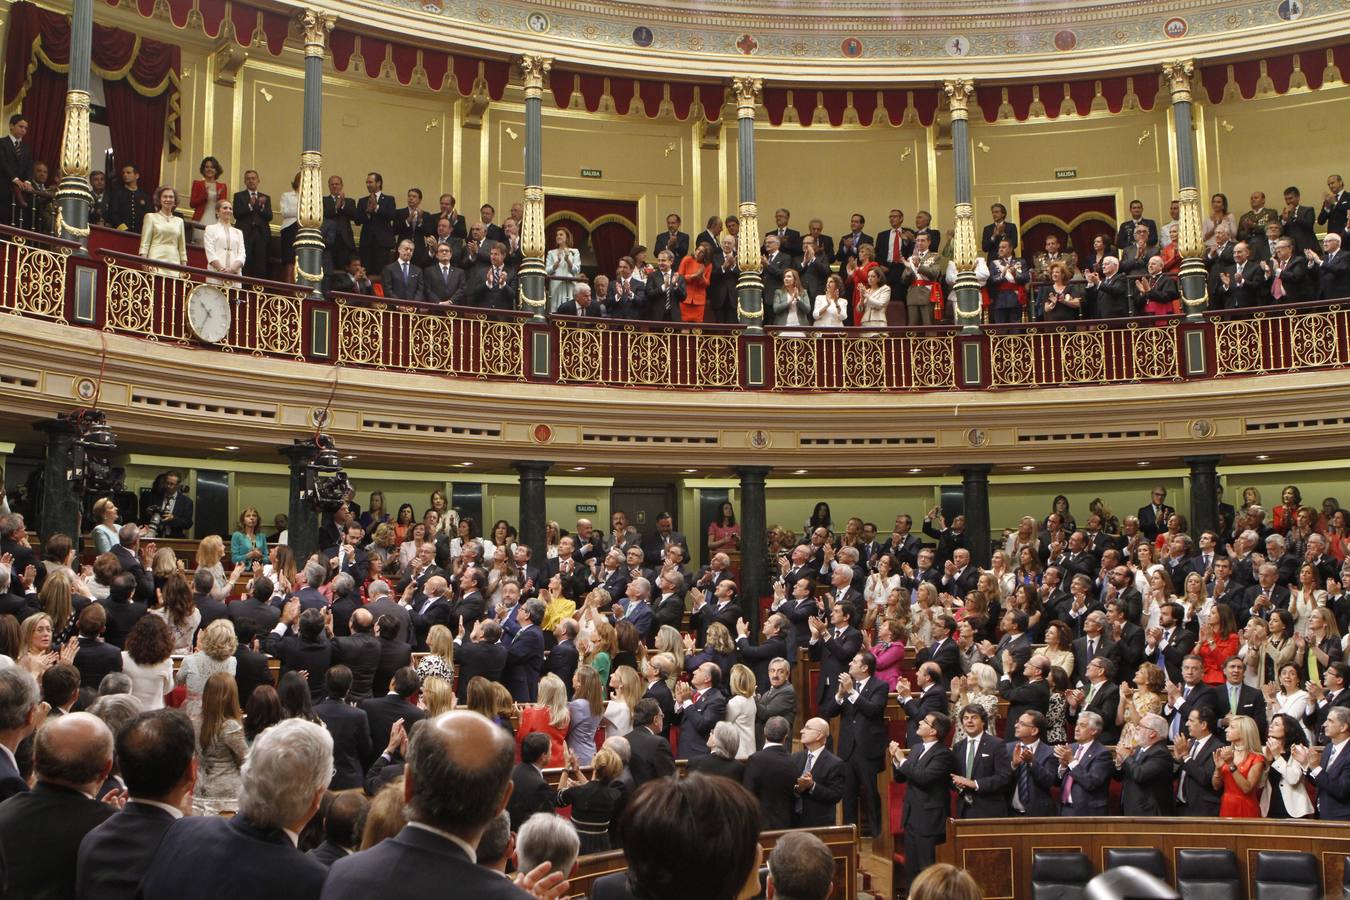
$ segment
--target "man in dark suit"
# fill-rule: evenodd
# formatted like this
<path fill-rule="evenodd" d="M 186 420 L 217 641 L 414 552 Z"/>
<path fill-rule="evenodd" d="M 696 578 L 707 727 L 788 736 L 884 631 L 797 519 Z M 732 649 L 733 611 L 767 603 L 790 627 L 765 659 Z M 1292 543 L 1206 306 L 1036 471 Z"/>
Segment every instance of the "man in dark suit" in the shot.
<path fill-rule="evenodd" d="M 325 195 L 321 233 L 325 247 L 325 268 L 330 271 L 344 270 L 357 251 L 352 225 L 357 216 L 357 206 L 355 200 L 346 196 L 342 177 L 334 175 L 328 178 L 329 194 Z"/>
<path fill-rule="evenodd" d="M 280 661 L 282 674 L 294 671 L 308 673 L 308 682 L 312 700 L 316 702 L 325 696 L 325 675 L 332 662 L 332 649 L 325 627 L 325 616 L 318 609 L 311 609 L 300 612 L 298 599 L 292 598 L 284 605 L 278 625 L 263 637 L 263 647 L 266 652 Z"/>
<path fill-rule="evenodd" d="M 373 284 L 358 256 L 351 256 L 344 269 L 328 270 L 326 291 L 372 296 L 375 292 Z"/>
<path fill-rule="evenodd" d="M 1318 214 L 1317 223 L 1326 226 L 1328 234 L 1343 234 L 1347 228 L 1347 220 L 1350 216 L 1350 191 L 1346 190 L 1342 177 L 1338 174 L 1332 174 L 1327 178 L 1328 193 L 1324 195 L 1322 207 Z"/>
<path fill-rule="evenodd" d="M 774 213 L 775 226 L 767 231 L 765 236 L 772 235 L 778 237 L 780 250 L 796 260 L 800 260 L 802 253 L 802 234 L 797 230 L 789 227 L 790 217 L 790 211 L 784 208 L 777 208 Z"/>
<path fill-rule="evenodd" d="M 0 729 L 0 743 L 9 753 L 0 753 L 0 801 L 7 800 L 16 794 L 29 791 L 29 786 L 16 764 L 14 755 L 20 744 L 26 741 L 47 718 L 47 709 L 43 706 L 37 680 L 23 668 L 12 666 L 0 671 L 0 715 L 6 727 Z"/>
<path fill-rule="evenodd" d="M 463 302 L 466 291 L 466 278 L 464 270 L 451 264 L 452 248 L 447 242 L 436 245 L 436 257 L 434 263 L 424 269 L 420 280 L 422 300 L 442 304 L 457 304 Z"/>
<path fill-rule="evenodd" d="M 645 286 L 643 282 L 633 277 L 633 261 L 631 257 L 624 256 L 618 261 L 615 275 L 610 284 L 606 295 L 598 298 L 603 304 L 606 317 L 624 319 L 641 319 L 645 314 Z"/>
<path fill-rule="evenodd" d="M 915 684 L 918 689 L 918 695 L 914 694 L 907 679 L 901 678 L 897 683 L 898 702 L 905 709 L 907 721 L 907 746 L 913 747 L 918 739 L 917 734 L 918 723 L 930 712 L 941 712 L 947 709 L 947 698 L 941 670 L 937 663 L 930 660 L 919 663 L 915 675 Z"/>
<path fill-rule="evenodd" d="M 1258 616 L 1268 620 L 1275 609 L 1289 609 L 1290 601 L 1290 592 L 1287 586 L 1279 582 L 1280 573 L 1277 564 L 1267 561 L 1257 565 L 1257 582 L 1245 590 L 1242 595 L 1242 614 L 1237 616 L 1240 623 L 1244 625 L 1247 619 Z"/>
<path fill-rule="evenodd" d="M 269 668 L 268 659 L 259 649 L 256 620 L 247 616 L 232 620 L 238 645 L 234 656 L 236 663 L 235 679 L 241 705 L 245 705 L 255 689 L 260 686 L 275 684 Z"/>
<path fill-rule="evenodd" d="M 229 618 L 227 604 L 214 596 L 215 584 L 214 575 L 204 567 L 200 567 L 193 577 L 193 604 L 201 614 L 201 620 L 198 629 L 203 631 L 212 621 Z"/>
<path fill-rule="evenodd" d="M 839 756 L 845 763 L 844 823 L 859 824 L 862 836 L 869 837 L 882 827 L 879 796 L 876 789 L 877 775 L 882 769 L 887 741 L 885 714 L 888 692 L 886 683 L 875 677 L 876 659 L 870 652 L 860 651 L 850 661 L 848 671 L 839 675 L 837 692 L 827 697 L 819 711 L 827 718 L 840 717 Z M 861 795 L 864 819 L 859 821 L 858 802 Z"/>
<path fill-rule="evenodd" d="M 490 264 L 476 283 L 471 282 L 468 291 L 471 305 L 488 309 L 509 310 L 515 308 L 517 282 L 513 274 L 505 266 L 505 251 L 501 244 L 494 244 L 489 252 Z"/>
<path fill-rule="evenodd" d="M 681 682 L 677 684 L 674 697 L 676 707 L 675 721 L 680 727 L 678 748 L 679 758 L 686 759 L 710 753 L 707 742 L 714 725 L 724 720 L 727 702 L 726 696 L 720 688 L 722 678 L 714 663 L 704 663 L 695 670 L 690 683 Z"/>
<path fill-rule="evenodd" d="M 953 635 L 956 629 L 956 620 L 949 615 L 941 615 L 934 618 L 931 630 L 932 643 L 918 651 L 916 655 L 916 666 L 921 667 L 924 662 L 931 661 L 938 665 L 941 675 L 941 683 L 945 686 L 953 678 L 962 674 L 961 655 Z"/>
<path fill-rule="evenodd" d="M 1064 816 L 1104 816 L 1109 814 L 1109 792 L 1115 769 L 1111 753 L 1100 739 L 1104 720 L 1095 712 L 1082 712 L 1074 726 L 1075 744 L 1057 746 L 1054 750 L 1058 763 L 1057 775 L 1060 783 L 1060 814 Z"/>
<path fill-rule="evenodd" d="M 653 255 L 658 256 L 664 250 L 670 250 L 676 267 L 683 257 L 690 253 L 690 242 L 689 235 L 680 231 L 682 220 L 678 214 L 672 213 L 666 217 L 667 231 L 660 234 L 654 239 L 652 246 Z"/>
<path fill-rule="evenodd" d="M 597 301 L 593 296 L 591 287 L 584 282 L 580 282 L 575 286 L 573 297 L 560 304 L 555 312 L 557 315 L 587 318 L 606 318 L 606 312 L 602 303 Z"/>
<path fill-rule="evenodd" d="M 669 251 L 663 250 L 657 256 L 657 269 L 648 274 L 645 286 L 645 307 L 643 317 L 650 321 L 681 321 L 680 304 L 684 302 L 687 292 L 683 277 L 677 271 L 674 260 Z"/>
<path fill-rule="evenodd" d="M 398 670 L 411 665 L 411 644 L 402 638 L 405 632 L 405 624 L 392 614 L 384 613 L 376 619 L 374 633 L 378 641 L 379 660 L 372 679 L 372 696 L 379 696 L 388 691 L 393 677 Z M 365 611 L 370 612 L 369 605 Z"/>
<path fill-rule="evenodd" d="M 521 762 L 515 766 L 511 776 L 513 790 L 507 806 L 512 832 L 516 832 L 530 816 L 536 813 L 552 813 L 557 791 L 547 783 L 542 774 L 542 769 L 548 757 L 550 746 L 549 736 L 541 732 L 532 732 L 523 738 L 520 751 Z"/>
<path fill-rule="evenodd" d="M 1269 277 L 1271 302 L 1300 302 L 1318 299 L 1318 288 L 1317 279 L 1309 267 L 1305 252 L 1296 253 L 1291 239 L 1287 236 L 1277 241 L 1274 258 L 1262 263 L 1263 272 Z"/>
<path fill-rule="evenodd" d="M 685 561 L 691 559 L 686 536 L 673 530 L 673 521 L 671 513 L 662 511 L 656 518 L 656 530 L 642 539 L 642 547 L 646 565 L 654 568 L 662 565 L 667 548 L 671 546 L 678 546 L 683 549 Z"/>
<path fill-rule="evenodd" d="M 1350 708 L 1350 691 L 1346 687 L 1350 680 L 1350 665 L 1338 660 L 1330 663 L 1323 669 L 1322 683 L 1308 682 L 1309 699 L 1317 705 L 1312 720 L 1316 735 L 1324 735 L 1323 727 L 1331 710 L 1338 707 Z M 1263 716 L 1259 723 L 1264 734 L 1265 721 Z"/>
<path fill-rule="evenodd" d="M 835 261 L 840 264 L 841 269 L 845 268 L 849 259 L 858 257 L 858 251 L 861 246 L 873 244 L 872 236 L 866 234 L 863 230 L 865 223 L 865 216 L 858 213 L 853 213 L 850 220 L 850 231 L 841 237 L 838 248 L 834 256 Z"/>
<path fill-rule="evenodd" d="M 369 802 L 363 793 L 347 792 L 334 797 L 323 813 L 323 829 L 324 839 L 321 844 L 308 852 L 309 856 L 327 866 L 357 850 L 361 841 L 361 835 L 358 827 L 364 820 L 369 807 Z"/>
<path fill-rule="evenodd" d="M 383 267 L 381 277 L 382 289 L 385 297 L 406 300 L 420 300 L 423 294 L 422 279 L 422 272 L 413 259 L 415 245 L 412 240 L 406 238 L 398 242 L 396 260 Z"/>
<path fill-rule="evenodd" d="M 1142 225 L 1148 228 L 1148 242 L 1150 246 L 1158 245 L 1158 226 L 1154 220 L 1143 217 L 1143 203 L 1138 200 L 1134 200 L 1129 203 L 1130 218 L 1122 221 L 1119 227 L 1115 247 L 1126 247 L 1134 242 L 1135 227 Z"/>
<path fill-rule="evenodd" d="M 409 824 L 395 836 L 334 863 L 324 892 L 326 900 L 362 900 L 375 894 L 393 900 L 424 897 L 444 892 L 450 884 L 456 894 L 489 900 L 509 900 L 520 897 L 522 890 L 493 870 L 477 865 L 469 848 L 476 846 L 484 830 L 507 804 L 515 748 L 509 734 L 480 716 L 465 710 L 446 713 L 421 728 L 411 742 L 405 772 L 405 791 Z M 560 883 L 567 873 L 551 873 L 555 881 Z M 445 804 L 445 797 L 456 797 L 455 804 Z"/>
<path fill-rule="evenodd" d="M 1008 702 L 1007 724 L 1007 737 L 1011 740 L 1014 736 L 1017 722 L 1022 713 L 1035 710 L 1043 715 L 1048 711 L 1051 690 L 1048 680 L 1051 664 L 1047 657 L 1038 654 L 1030 657 L 1020 673 L 1004 671 L 999 683 L 999 695 Z M 1005 669 L 1011 660 L 1005 658 Z"/>
<path fill-rule="evenodd" d="M 985 226 L 982 233 L 981 244 L 983 255 L 991 258 L 997 255 L 999 243 L 1004 240 L 1009 241 L 1013 250 L 1017 250 L 1019 230 L 1015 224 L 1007 220 L 1007 208 L 1001 203 L 993 203 L 990 208 L 993 221 Z"/>
<path fill-rule="evenodd" d="M 396 203 L 393 197 L 383 193 L 383 179 L 379 173 L 370 172 L 366 178 L 367 197 L 357 203 L 355 222 L 361 225 L 359 255 L 367 272 L 382 272 L 395 247 L 395 230 L 394 223 L 397 214 Z"/>
<path fill-rule="evenodd" d="M 367 716 L 370 727 L 370 734 L 373 747 L 387 746 L 393 725 L 400 719 L 404 721 L 405 731 L 411 731 L 414 723 L 424 718 L 425 714 L 416 704 L 414 698 L 420 688 L 420 680 L 411 666 L 396 670 L 387 694 L 361 701 L 358 706 Z"/>
<path fill-rule="evenodd" d="M 555 627 L 554 634 L 556 642 L 543 663 L 541 674 L 556 674 L 567 688 L 569 699 L 572 693 L 571 683 L 579 662 L 579 655 L 574 642 L 578 632 L 576 620 L 566 617 Z"/>
<path fill-rule="evenodd" d="M 790 725 L 787 719 L 774 715 L 764 725 L 764 746 L 746 761 L 742 784 L 759 800 L 763 829 L 787 829 L 792 827 L 792 816 L 796 798 L 794 789 L 800 772 L 786 744 L 790 737 Z"/>
<path fill-rule="evenodd" d="M 1350 820 L 1350 754 L 1346 753 L 1350 732 L 1350 708 L 1335 705 L 1327 714 L 1322 727 L 1327 746 L 1319 750 L 1295 744 L 1291 751 L 1294 758 L 1308 773 L 1309 778 L 1317 788 L 1317 809 L 1319 819 L 1341 821 Z"/>
<path fill-rule="evenodd" d="M 943 713 L 934 712 L 924 715 L 917 725 L 917 742 L 907 750 L 901 750 L 894 742 L 890 746 L 893 776 L 896 780 L 907 784 L 903 805 L 902 820 L 905 860 L 904 884 L 909 885 L 926 868 L 934 863 L 936 845 L 946 842 L 946 820 L 950 816 L 952 777 L 956 767 L 952 752 L 944 745 L 951 728 L 951 720 Z"/>
<path fill-rule="evenodd" d="M 538 695 L 538 686 L 544 659 L 544 640 L 541 628 L 546 609 L 545 603 L 540 599 L 526 600 L 516 613 L 519 628 L 507 647 L 507 656 L 501 682 L 511 691 L 513 699 L 520 703 L 535 702 Z"/>
<path fill-rule="evenodd" d="M 265 634 L 276 626 L 280 618 L 281 610 L 275 607 L 271 603 L 275 587 L 270 579 L 264 577 L 253 580 L 251 596 L 228 604 L 227 611 L 229 619 L 237 624 L 244 617 L 252 621 L 256 630 Z"/>
<path fill-rule="evenodd" d="M 348 574 L 358 586 L 365 584 L 369 573 L 369 558 L 367 553 L 361 546 L 365 533 L 364 529 L 357 521 L 348 521 L 342 531 L 342 542 L 328 546 L 323 551 L 330 575 Z"/>
<path fill-rule="evenodd" d="M 212 897 L 245 895 L 258 900 L 295 900 L 318 897 L 329 869 L 298 849 L 289 835 L 302 831 L 318 809 L 326 789 L 332 766 L 331 742 L 321 725 L 299 719 L 287 719 L 267 729 L 255 739 L 249 753 L 249 765 L 243 769 L 240 811 L 232 818 L 193 816 L 182 818 L 169 827 L 139 889 L 144 900 L 205 900 Z"/>
<path fill-rule="evenodd" d="M 951 560 L 944 564 L 944 576 L 942 582 L 942 590 L 962 599 L 970 592 L 976 589 L 980 572 L 978 568 L 972 564 L 969 550 L 964 547 L 954 550 Z"/>
<path fill-rule="evenodd" d="M 960 719 L 963 738 L 952 747 L 954 767 L 952 782 L 956 792 L 956 818 L 999 818 L 1008 816 L 1008 790 L 1012 777 L 1008 754 L 1003 741 L 987 732 L 989 717 L 986 708 L 978 704 L 969 704 L 960 710 Z"/>
<path fill-rule="evenodd" d="M 1323 240 L 1324 254 L 1320 257 L 1312 251 L 1307 252 L 1306 257 L 1310 271 L 1317 278 L 1319 298 L 1325 300 L 1339 299 L 1350 296 L 1350 252 L 1346 252 L 1342 246 L 1342 234 L 1333 231 L 1326 234 Z"/>
<path fill-rule="evenodd" d="M 34 162 L 31 148 L 25 141 L 29 125 L 28 118 L 22 114 L 13 114 L 9 120 L 9 135 L 0 140 L 0 179 L 3 183 L 3 193 L 0 198 L 3 205 L 0 215 L 5 223 L 17 226 L 24 221 L 24 213 L 33 203 L 32 186 Z"/>
<path fill-rule="evenodd" d="M 907 232 L 903 227 L 904 212 L 897 208 L 892 208 L 889 213 L 889 229 L 876 235 L 875 258 L 886 275 L 886 283 L 890 286 L 892 297 L 903 296 L 906 272 L 905 262 L 913 252 L 912 232 Z"/>
<path fill-rule="evenodd" d="M 1163 737 L 1172 739 L 1183 732 L 1191 710 L 1203 706 L 1215 711 L 1217 719 L 1219 700 L 1214 688 L 1203 682 L 1205 665 L 1202 658 L 1194 654 L 1189 654 L 1183 658 L 1181 666 L 1181 680 L 1167 685 L 1167 700 L 1162 711 L 1162 716 L 1170 721 L 1169 732 Z"/>
<path fill-rule="evenodd" d="M 108 213 L 105 223 L 110 228 L 123 228 L 128 231 L 137 233 L 141 231 L 144 216 L 153 209 L 153 202 L 150 194 L 139 186 L 140 171 L 136 165 L 128 162 L 123 164 L 120 171 L 121 184 L 115 189 L 109 192 Z"/>
<path fill-rule="evenodd" d="M 168 810 L 183 811 L 190 806 L 197 775 L 194 732 L 190 720 L 179 710 L 163 709 L 139 714 L 120 729 L 116 739 L 116 756 L 128 796 L 125 807 L 89 832 L 80 843 L 76 865 L 75 896 L 111 900 L 134 900 L 138 886 L 167 830 L 177 817 Z"/>
<path fill-rule="evenodd" d="M 1085 680 L 1088 663 L 1093 659 L 1098 657 L 1110 660 L 1115 667 L 1120 654 L 1114 643 L 1107 636 L 1108 616 L 1102 608 L 1095 608 L 1081 618 L 1082 628 L 1082 637 L 1075 639 L 1071 646 L 1075 656 L 1074 670 L 1071 674 L 1071 683 L 1077 684 Z"/>
<path fill-rule="evenodd" d="M 786 635 L 789 625 L 787 618 L 780 613 L 774 613 L 765 619 L 762 629 L 763 638 L 759 644 L 751 644 L 749 640 L 749 627 L 743 618 L 736 623 L 737 634 L 736 643 L 739 659 L 755 672 L 758 691 L 762 693 L 771 689 L 769 670 L 772 660 L 786 656 Z"/>
<path fill-rule="evenodd" d="M 835 825 L 836 811 L 845 789 L 845 763 L 825 747 L 830 734 L 829 724 L 822 718 L 811 718 L 804 725 L 800 734 L 802 749 L 792 755 L 793 768 L 798 774 L 794 788 L 798 800 L 794 803 L 793 828 L 808 828 Z"/>
<path fill-rule="evenodd" d="M 727 564 L 728 568 L 719 571 L 715 570 L 705 572 L 695 585 L 696 589 L 704 589 L 704 594 L 694 604 L 691 611 L 691 624 L 696 630 L 700 645 L 705 640 L 707 628 L 715 622 L 722 624 L 731 636 L 737 633 L 737 623 L 742 617 L 742 610 L 737 598 L 736 587 L 729 568 L 729 563 L 724 554 L 718 554 L 719 562 Z M 709 589 L 702 587 L 708 584 L 716 585 Z"/>
<path fill-rule="evenodd" d="M 415 649 L 425 651 L 427 647 L 427 638 L 431 628 L 438 624 L 447 626 L 457 635 L 463 634 L 455 624 L 455 610 L 448 594 L 449 588 L 443 576 L 435 575 L 426 580 L 424 591 L 417 600 L 413 595 L 417 582 L 410 582 L 405 588 L 401 602 L 407 607 L 412 631 L 408 639 Z"/>
<path fill-rule="evenodd" d="M 349 704 L 349 694 L 352 683 L 352 672 L 346 665 L 334 665 L 325 672 L 326 697 L 314 706 L 314 710 L 333 739 L 334 772 L 329 786 L 330 790 L 337 791 L 363 787 L 366 768 L 374 756 L 368 715 Z"/>
<path fill-rule="evenodd" d="M 1180 624 L 1185 613 L 1179 603 L 1166 603 L 1161 606 L 1158 626 L 1151 627 L 1145 631 L 1144 661 L 1152 662 L 1165 669 L 1168 682 L 1181 682 L 1183 658 L 1190 654 L 1196 643 L 1196 635 L 1185 628 Z"/>
<path fill-rule="evenodd" d="M 134 594 L 135 599 L 148 604 L 156 600 L 156 593 L 152 576 L 143 565 L 139 530 L 134 523 L 128 523 L 119 530 L 119 544 L 113 547 L 112 553 L 117 557 L 124 573 L 130 574 L 135 580 L 136 586 Z M 37 570 L 39 575 L 35 588 L 40 588 L 44 566 L 39 566 Z M 19 564 L 17 555 L 14 566 Z"/>
<path fill-rule="evenodd" d="M 137 585 L 134 575 L 124 571 L 113 578 L 109 590 L 109 596 L 99 603 L 104 607 L 106 614 L 104 640 L 119 648 L 124 646 L 126 638 L 132 627 L 147 611 L 147 604 L 133 599 Z"/>
<path fill-rule="evenodd" d="M 374 632 L 375 621 L 369 609 L 363 607 L 355 610 L 346 619 L 345 636 L 334 636 L 330 639 L 333 663 L 343 663 L 352 672 L 352 683 L 347 694 L 348 700 L 353 702 L 370 698 L 374 690 L 374 678 L 381 661 L 380 641 Z M 334 604 L 334 626 L 336 623 L 336 604 Z M 334 635 L 338 634 L 334 627 Z"/>
<path fill-rule="evenodd" d="M 1052 747 L 1044 740 L 1048 723 L 1043 713 L 1030 709 L 1013 718 L 1013 740 L 1008 741 L 1007 748 L 1012 774 L 1012 790 L 1010 794 L 1010 809 L 1014 816 L 1059 816 L 1059 807 L 1051 793 L 1051 789 L 1059 785 L 1058 760 Z"/>
<path fill-rule="evenodd" d="M 458 670 L 456 679 L 459 702 L 465 703 L 468 682 L 478 674 L 491 681 L 501 681 L 508 660 L 508 649 L 500 643 L 502 632 L 500 624 L 494 619 L 482 619 L 475 623 L 469 634 L 456 649 L 455 660 Z"/>
<path fill-rule="evenodd" d="M 634 790 L 651 780 L 673 776 L 676 770 L 669 740 L 663 736 L 664 716 L 659 701 L 646 695 L 635 706 L 632 719 L 633 729 L 627 736 L 631 749 L 629 770 L 633 777 Z"/>
<path fill-rule="evenodd" d="M 80 671 L 82 687 L 97 689 L 103 677 L 110 672 L 121 672 L 123 667 L 121 649 L 105 642 L 102 636 L 105 629 L 107 615 L 104 607 L 97 603 L 92 603 L 80 611 L 78 619 L 78 650 L 72 664 Z"/>
<path fill-rule="evenodd" d="M 245 189 L 235 192 L 233 199 L 235 226 L 243 233 L 245 254 L 243 275 L 261 278 L 268 277 L 270 253 L 270 225 L 273 215 L 270 197 L 259 190 L 260 177 L 256 171 L 251 169 L 244 173 Z"/>
<path fill-rule="evenodd" d="M 1305 250 L 1315 248 L 1316 244 L 1314 221 L 1315 212 L 1312 206 L 1301 206 L 1301 194 L 1298 188 L 1292 186 L 1285 189 L 1283 196 L 1285 204 L 1279 215 L 1279 220 L 1284 236 L 1290 239 L 1300 257 Z"/>
<path fill-rule="evenodd" d="M 1148 540 L 1153 541 L 1160 531 L 1166 530 L 1168 520 L 1176 512 L 1173 508 L 1165 503 L 1167 492 L 1163 486 L 1159 485 L 1152 488 L 1150 504 L 1141 507 L 1137 514 L 1140 525 L 1140 531 Z"/>
<path fill-rule="evenodd" d="M 1087 284 L 1082 305 L 1082 318 L 1124 318 L 1130 314 L 1130 285 L 1126 274 L 1121 272 L 1119 260 L 1114 257 L 1107 257 L 1101 264 L 1102 270 L 1100 276 L 1096 271 L 1088 270 L 1085 274 Z"/>
<path fill-rule="evenodd" d="M 40 726 L 33 744 L 37 783 L 33 790 L 19 794 L 0 804 L 0 845 L 7 867 L 7 896 L 30 898 L 74 897 L 78 849 L 84 837 L 113 814 L 114 807 L 93 799 L 110 773 L 113 762 L 113 735 L 102 721 L 87 713 L 67 713 Z"/>
<path fill-rule="evenodd" d="M 811 657 L 820 661 L 819 683 L 817 693 L 817 704 L 823 704 L 829 696 L 837 691 L 839 676 L 847 670 L 851 662 L 862 646 L 862 633 L 852 624 L 855 614 L 853 603 L 834 603 L 830 610 L 830 622 L 828 626 L 821 620 L 813 618 L 808 622 L 812 635 L 810 646 Z"/>
<path fill-rule="evenodd" d="M 1253 258 L 1248 243 L 1239 243 L 1233 249 L 1234 263 L 1218 271 L 1212 288 L 1215 309 L 1245 309 L 1263 305 L 1268 302 L 1268 279 L 1258 260 Z"/>
<path fill-rule="evenodd" d="M 644 693 L 644 700 L 649 698 L 657 702 L 662 714 L 662 722 L 658 732 L 663 739 L 668 739 L 670 727 L 675 723 L 675 700 L 666 679 L 674 673 L 668 672 L 659 659 L 649 658 L 648 663 L 649 674 L 647 687 Z"/>
<path fill-rule="evenodd" d="M 396 239 L 400 241 L 406 239 L 411 240 L 414 246 L 413 260 L 420 269 L 431 264 L 431 258 L 427 248 L 427 238 L 436 236 L 436 218 L 428 214 L 422 207 L 422 191 L 417 188 L 410 188 L 407 192 L 407 206 L 396 211 L 394 225 Z"/>
<path fill-rule="evenodd" d="M 1123 782 L 1122 797 L 1122 813 L 1127 816 L 1171 816 L 1174 810 L 1173 781 L 1173 759 L 1167 748 L 1167 721 L 1157 714 L 1147 714 L 1142 717 L 1136 732 L 1140 741 L 1138 748 L 1131 752 L 1117 747 L 1115 758 L 1119 778 Z"/>
<path fill-rule="evenodd" d="M 1245 662 L 1236 656 L 1226 661 L 1224 665 L 1225 683 L 1214 687 L 1217 702 L 1215 708 L 1220 725 L 1226 727 L 1229 717 L 1236 715 L 1248 716 L 1255 720 L 1261 735 L 1265 735 L 1267 722 L 1265 697 L 1259 689 L 1245 684 Z M 1346 705 L 1350 705 L 1350 691 L 1339 695 Z"/>
<path fill-rule="evenodd" d="M 1175 810 L 1178 815 L 1201 817 L 1218 817 L 1220 808 L 1222 791 L 1214 789 L 1213 780 L 1215 769 L 1214 752 L 1223 743 L 1217 732 L 1218 725 L 1213 708 L 1200 706 L 1192 709 L 1188 715 L 1184 732 L 1175 738 L 1172 749 L 1176 777 Z"/>
<path fill-rule="evenodd" d="M 1010 657 L 1012 662 L 1011 673 L 1019 673 L 1031 655 L 1031 642 L 1026 632 L 1030 621 L 1024 611 L 1010 608 L 1004 612 L 999 624 L 1003 634 L 997 646 L 988 641 L 983 642 L 980 649 L 988 659 L 988 664 L 992 666 L 1000 675 L 1004 673 L 1004 659 Z"/>

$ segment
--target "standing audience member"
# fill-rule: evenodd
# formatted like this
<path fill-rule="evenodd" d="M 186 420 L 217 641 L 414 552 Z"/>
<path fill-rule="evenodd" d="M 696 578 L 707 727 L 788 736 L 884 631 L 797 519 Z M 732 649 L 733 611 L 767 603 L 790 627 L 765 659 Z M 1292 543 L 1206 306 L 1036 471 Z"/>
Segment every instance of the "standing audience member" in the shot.
<path fill-rule="evenodd" d="M 31 674 L 16 666 L 0 669 L 0 802 L 30 789 L 16 759 L 17 748 L 47 719 L 48 707 L 41 701 L 38 683 Z"/>

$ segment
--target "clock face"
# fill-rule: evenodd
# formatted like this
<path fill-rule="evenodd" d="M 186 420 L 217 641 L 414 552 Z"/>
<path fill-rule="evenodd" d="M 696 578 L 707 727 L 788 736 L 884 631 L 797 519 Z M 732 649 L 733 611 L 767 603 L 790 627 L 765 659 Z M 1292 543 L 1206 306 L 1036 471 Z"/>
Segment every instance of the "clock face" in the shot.
<path fill-rule="evenodd" d="M 231 310 L 229 302 L 225 295 L 219 288 L 212 285 L 201 285 L 194 289 L 188 299 L 188 323 L 194 335 L 204 342 L 218 343 L 226 338 L 231 327 Z"/>

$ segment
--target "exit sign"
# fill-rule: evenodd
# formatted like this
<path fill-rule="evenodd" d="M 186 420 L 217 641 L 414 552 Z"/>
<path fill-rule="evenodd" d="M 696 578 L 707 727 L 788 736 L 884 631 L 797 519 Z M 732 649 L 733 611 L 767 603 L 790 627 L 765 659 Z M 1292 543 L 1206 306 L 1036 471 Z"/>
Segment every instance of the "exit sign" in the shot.
<path fill-rule="evenodd" d="M 584 168 L 580 170 L 580 176 L 584 178 L 595 178 L 597 179 L 602 178 L 602 170 L 598 169 L 592 169 Z"/>
<path fill-rule="evenodd" d="M 583 513 L 597 513 L 597 508 L 596 504 L 577 504 L 575 508 L 576 513 L 580 514 Z"/>
<path fill-rule="evenodd" d="M 1054 175 L 1057 180 L 1072 179 L 1077 178 L 1077 172 L 1076 168 L 1056 169 Z"/>

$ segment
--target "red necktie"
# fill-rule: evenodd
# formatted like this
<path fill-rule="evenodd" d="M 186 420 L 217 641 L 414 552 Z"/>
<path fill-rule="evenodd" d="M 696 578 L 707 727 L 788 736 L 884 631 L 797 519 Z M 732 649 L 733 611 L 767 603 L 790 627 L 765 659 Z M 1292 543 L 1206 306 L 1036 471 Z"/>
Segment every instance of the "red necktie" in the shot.
<path fill-rule="evenodd" d="M 895 262 L 901 259 L 901 246 L 900 231 L 897 229 L 893 231 L 893 240 L 891 254 L 891 261 Z"/>

